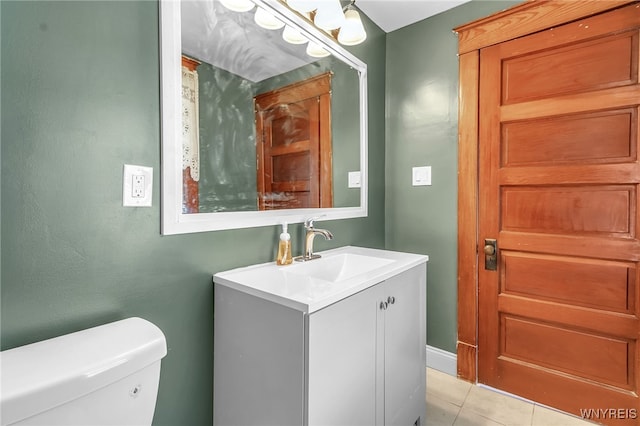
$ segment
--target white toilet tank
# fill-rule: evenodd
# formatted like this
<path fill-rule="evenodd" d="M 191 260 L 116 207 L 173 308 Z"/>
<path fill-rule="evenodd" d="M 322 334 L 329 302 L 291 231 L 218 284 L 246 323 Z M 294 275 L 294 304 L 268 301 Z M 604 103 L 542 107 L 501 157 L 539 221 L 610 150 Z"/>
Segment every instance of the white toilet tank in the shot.
<path fill-rule="evenodd" d="M 167 353 L 165 337 L 160 329 L 153 324 L 141 318 L 129 318 L 123 320 L 47 340 L 0 352 L 0 425 L 47 425 L 79 425 L 86 426 L 109 425 L 151 425 L 156 402 L 160 373 L 160 361 Z"/>

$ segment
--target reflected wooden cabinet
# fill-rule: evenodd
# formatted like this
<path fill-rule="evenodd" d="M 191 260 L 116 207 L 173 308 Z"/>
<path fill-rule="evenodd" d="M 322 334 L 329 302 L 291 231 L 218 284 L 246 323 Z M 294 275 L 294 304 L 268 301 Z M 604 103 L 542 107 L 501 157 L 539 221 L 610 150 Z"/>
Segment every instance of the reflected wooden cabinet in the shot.
<path fill-rule="evenodd" d="M 421 425 L 425 425 L 426 303 L 426 264 L 421 264 L 318 311 L 309 314 L 216 284 L 215 289 L 214 425 L 293 425 L 324 426 Z"/>

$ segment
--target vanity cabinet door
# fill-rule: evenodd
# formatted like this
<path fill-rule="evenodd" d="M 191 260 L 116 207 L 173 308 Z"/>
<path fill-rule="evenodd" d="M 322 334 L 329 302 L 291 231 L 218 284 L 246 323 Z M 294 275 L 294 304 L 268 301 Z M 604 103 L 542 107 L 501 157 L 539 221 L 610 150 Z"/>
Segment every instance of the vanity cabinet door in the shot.
<path fill-rule="evenodd" d="M 314 313 L 308 316 L 308 426 L 354 426 L 358 425 L 371 426 L 376 424 L 376 340 L 377 330 L 376 323 L 379 286 L 376 285 Z"/>
<path fill-rule="evenodd" d="M 404 425 L 425 424 L 426 364 L 426 263 L 389 279 L 382 286 L 382 301 L 387 303 L 381 311 L 384 316 L 384 412 L 384 425 Z"/>
<path fill-rule="evenodd" d="M 304 355 L 304 316 L 302 312 L 279 304 L 216 284 L 215 288 L 214 335 L 214 386 L 213 425 L 220 426 L 300 426 L 304 419 Z"/>

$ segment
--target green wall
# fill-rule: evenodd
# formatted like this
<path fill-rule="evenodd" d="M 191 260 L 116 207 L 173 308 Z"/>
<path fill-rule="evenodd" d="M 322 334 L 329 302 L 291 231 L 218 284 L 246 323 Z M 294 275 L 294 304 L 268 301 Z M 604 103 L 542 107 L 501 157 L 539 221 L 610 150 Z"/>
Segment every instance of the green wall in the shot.
<path fill-rule="evenodd" d="M 519 3 L 514 1 L 488 1 L 475 0 L 387 35 L 386 77 L 386 184 L 385 191 L 386 249 L 428 254 L 427 327 L 427 344 L 456 353 L 457 329 L 457 141 L 458 77 L 457 38 L 452 28 Z M 432 186 L 411 186 L 412 166 L 432 166 Z"/>
<path fill-rule="evenodd" d="M 213 291 L 211 274 L 231 268 L 275 259 L 278 226 L 174 236 L 160 236 L 160 119 L 158 55 L 158 4 L 151 1 L 5 1 L 0 2 L 1 102 L 1 278 L 0 349 L 4 350 L 127 317 L 138 316 L 156 323 L 166 335 L 169 354 L 163 359 L 159 395 L 154 425 L 212 425 Z M 351 50 L 369 66 L 369 217 L 318 223 L 332 231 L 336 238 L 330 242 L 316 240 L 318 250 L 350 244 L 384 248 L 384 154 L 385 34 L 368 24 L 368 42 Z M 153 208 L 122 208 L 122 171 L 124 163 L 154 167 Z M 295 252 L 302 252 L 302 227 L 291 226 Z"/>

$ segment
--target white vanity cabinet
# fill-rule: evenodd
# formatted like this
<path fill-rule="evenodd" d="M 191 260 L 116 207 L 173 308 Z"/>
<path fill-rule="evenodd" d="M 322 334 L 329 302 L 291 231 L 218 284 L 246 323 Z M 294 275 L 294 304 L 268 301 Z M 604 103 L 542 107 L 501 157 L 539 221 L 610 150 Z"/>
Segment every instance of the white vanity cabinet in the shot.
<path fill-rule="evenodd" d="M 340 282 L 329 283 L 306 277 L 291 267 L 277 267 L 266 264 L 215 274 L 214 349 L 214 425 L 269 425 L 326 426 L 425 425 L 426 271 L 426 256 L 359 248 L 346 248 L 351 253 L 388 257 L 392 260 L 371 272 Z M 338 256 L 346 249 L 336 249 L 325 255 L 330 268 L 331 255 Z"/>
<path fill-rule="evenodd" d="M 307 413 L 308 425 L 425 425 L 424 415 L 425 411 L 426 263 L 395 276 L 308 316 L 308 336 L 306 358 L 308 364 Z"/>

